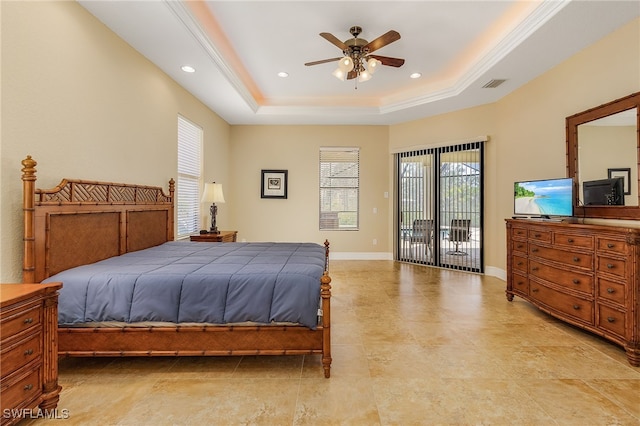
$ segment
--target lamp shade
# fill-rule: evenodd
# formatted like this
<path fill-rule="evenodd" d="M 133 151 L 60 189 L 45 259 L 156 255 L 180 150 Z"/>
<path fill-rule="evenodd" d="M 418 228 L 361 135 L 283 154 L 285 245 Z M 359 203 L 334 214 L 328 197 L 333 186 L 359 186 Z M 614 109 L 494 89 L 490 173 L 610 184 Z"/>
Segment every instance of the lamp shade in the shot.
<path fill-rule="evenodd" d="M 346 73 L 339 68 L 336 68 L 332 74 L 334 76 L 338 79 L 342 81 L 344 81 L 346 77 Z"/>
<path fill-rule="evenodd" d="M 363 82 L 368 81 L 372 77 L 370 73 L 366 70 L 359 72 L 358 80 L 359 82 Z"/>
<path fill-rule="evenodd" d="M 205 183 L 205 186 L 201 201 L 202 202 L 221 203 L 225 203 L 222 186 L 222 184 L 218 184 L 214 182 L 215 183 Z"/>
<path fill-rule="evenodd" d="M 369 73 L 372 74 L 378 69 L 381 64 L 382 66 L 382 62 L 374 58 L 370 58 L 367 63 Z"/>
<path fill-rule="evenodd" d="M 345 73 L 347 73 L 353 70 L 355 65 L 353 59 L 348 56 L 344 56 L 340 61 L 338 67 L 341 70 Z"/>

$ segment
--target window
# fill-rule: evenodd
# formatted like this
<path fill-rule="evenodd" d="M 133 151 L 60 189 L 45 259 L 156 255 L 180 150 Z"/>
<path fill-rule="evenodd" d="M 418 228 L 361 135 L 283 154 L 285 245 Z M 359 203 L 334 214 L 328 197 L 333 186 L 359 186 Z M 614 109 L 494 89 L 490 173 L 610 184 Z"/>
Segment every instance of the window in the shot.
<path fill-rule="evenodd" d="M 176 192 L 177 206 L 177 239 L 199 231 L 200 205 L 201 166 L 202 148 L 202 129 L 194 124 L 179 116 L 178 121 L 178 176 Z"/>
<path fill-rule="evenodd" d="M 324 230 L 357 230 L 359 223 L 359 148 L 348 148 L 333 147 L 320 149 L 320 212 L 319 229 Z"/>

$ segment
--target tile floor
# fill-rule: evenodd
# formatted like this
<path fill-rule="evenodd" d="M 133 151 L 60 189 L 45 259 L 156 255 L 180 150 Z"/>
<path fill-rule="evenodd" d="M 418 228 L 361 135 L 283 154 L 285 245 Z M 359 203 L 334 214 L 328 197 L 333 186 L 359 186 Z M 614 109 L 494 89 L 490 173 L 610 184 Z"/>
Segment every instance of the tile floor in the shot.
<path fill-rule="evenodd" d="M 505 282 L 492 277 L 386 261 L 333 261 L 330 268 L 333 280 L 332 315 L 333 366 L 330 380 L 323 377 L 319 356 L 176 358 L 65 359 L 60 362 L 60 383 L 63 387 L 58 408 L 69 414 L 66 420 L 26 419 L 23 425 L 262 425 L 640 425 L 640 369 L 628 365 L 623 349 L 551 318 L 517 297 L 508 303 L 504 294 Z"/>

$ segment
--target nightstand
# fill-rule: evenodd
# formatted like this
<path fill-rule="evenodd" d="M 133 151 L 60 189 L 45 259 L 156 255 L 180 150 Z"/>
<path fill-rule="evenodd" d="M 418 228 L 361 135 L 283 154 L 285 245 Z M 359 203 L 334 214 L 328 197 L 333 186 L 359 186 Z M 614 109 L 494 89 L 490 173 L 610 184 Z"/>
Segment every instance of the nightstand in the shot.
<path fill-rule="evenodd" d="M 208 233 L 204 234 L 199 234 L 191 235 L 190 238 L 191 241 L 200 242 L 236 242 L 237 231 L 220 231 L 219 234 Z"/>
<path fill-rule="evenodd" d="M 3 411 L 0 422 L 3 426 L 17 423 L 21 417 L 32 410 L 37 413 L 37 407 L 43 410 L 52 410 L 56 408 L 61 388 L 58 384 L 58 318 L 57 311 L 58 291 L 62 286 L 61 282 L 48 284 L 0 284 L 0 331 L 1 335 L 0 368 L 0 384 Z"/>

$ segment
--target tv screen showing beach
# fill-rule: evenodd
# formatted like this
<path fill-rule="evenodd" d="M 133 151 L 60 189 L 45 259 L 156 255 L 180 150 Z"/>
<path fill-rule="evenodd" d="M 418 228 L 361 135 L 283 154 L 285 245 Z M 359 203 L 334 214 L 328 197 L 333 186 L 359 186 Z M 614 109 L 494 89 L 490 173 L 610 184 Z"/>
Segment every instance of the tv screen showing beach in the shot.
<path fill-rule="evenodd" d="M 573 216 L 573 180 L 570 178 L 562 178 L 560 179 L 554 179 L 518 182 L 514 183 L 514 214 L 532 216 Z"/>

